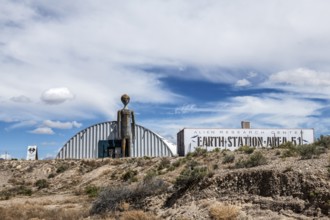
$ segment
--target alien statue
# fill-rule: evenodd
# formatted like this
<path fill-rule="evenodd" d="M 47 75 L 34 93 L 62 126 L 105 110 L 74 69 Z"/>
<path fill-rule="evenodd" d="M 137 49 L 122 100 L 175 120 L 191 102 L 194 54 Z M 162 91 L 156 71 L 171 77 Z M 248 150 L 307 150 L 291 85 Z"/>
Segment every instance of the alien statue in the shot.
<path fill-rule="evenodd" d="M 124 105 L 124 108 L 118 111 L 117 117 L 118 135 L 118 139 L 122 140 L 121 141 L 122 155 L 122 157 L 132 156 L 130 151 L 132 144 L 135 139 L 135 124 L 134 113 L 133 111 L 128 109 L 127 106 L 130 100 L 130 97 L 126 94 L 125 94 L 121 96 L 121 100 Z"/>

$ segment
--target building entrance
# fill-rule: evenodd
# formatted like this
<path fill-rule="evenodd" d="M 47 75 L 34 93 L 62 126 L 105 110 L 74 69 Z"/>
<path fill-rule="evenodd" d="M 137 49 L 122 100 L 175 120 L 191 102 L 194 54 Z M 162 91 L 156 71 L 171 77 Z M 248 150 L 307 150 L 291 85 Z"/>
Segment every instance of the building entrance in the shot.
<path fill-rule="evenodd" d="M 98 158 L 107 158 L 105 157 L 114 158 L 119 158 L 123 157 L 123 153 L 121 147 L 121 140 L 100 140 L 98 143 Z M 127 147 L 126 150 L 126 156 L 127 154 L 129 149 Z"/>

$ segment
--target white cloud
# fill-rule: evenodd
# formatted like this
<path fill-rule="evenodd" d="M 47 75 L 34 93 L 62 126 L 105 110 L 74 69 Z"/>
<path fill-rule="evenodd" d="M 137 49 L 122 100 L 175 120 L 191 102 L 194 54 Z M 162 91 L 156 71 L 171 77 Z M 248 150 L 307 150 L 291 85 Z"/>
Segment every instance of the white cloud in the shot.
<path fill-rule="evenodd" d="M 288 127 L 294 126 L 298 126 L 297 122 L 293 124 L 294 118 L 300 118 L 301 120 L 305 120 L 304 118 L 309 116 L 315 114 L 318 109 L 322 108 L 322 104 L 319 104 L 315 102 L 288 96 L 284 95 L 274 94 L 273 96 L 257 97 L 250 96 L 236 97 L 232 99 L 232 103 L 227 107 L 226 113 L 230 114 L 239 115 L 244 113 L 251 116 L 265 118 L 270 118 L 265 123 L 271 122 L 277 124 L 287 124 Z M 272 117 L 277 119 L 272 121 Z M 280 116 L 282 120 L 277 120 Z M 290 118 L 290 120 L 286 119 Z"/>
<path fill-rule="evenodd" d="M 42 142 L 41 145 L 44 146 L 58 146 L 59 145 L 58 142 L 52 141 L 54 142 Z"/>
<path fill-rule="evenodd" d="M 54 120 L 70 120 L 93 119 L 97 117 L 115 118 L 116 110 L 121 107 L 120 97 L 124 92 L 129 94 L 134 109 L 134 103 L 147 104 L 179 103 L 181 97 L 175 94 L 161 83 L 162 77 L 172 76 L 242 85 L 251 84 L 260 79 L 268 78 L 270 72 L 275 73 L 264 86 L 278 88 L 318 97 L 329 97 L 330 91 L 329 86 L 319 81 L 327 82 L 328 78 L 327 74 L 330 70 L 329 44 L 330 30 L 323 21 L 330 20 L 329 10 L 330 2 L 322 0 L 309 1 L 299 0 L 274 2 L 250 0 L 248 5 L 245 0 L 229 1 L 132 1 L 96 1 L 88 0 L 83 2 L 58 0 L 53 4 L 48 4 L 43 1 L 31 1 L 22 3 L 17 1 L 3 1 L 0 10 L 0 48 L 0 71 L 2 75 L 0 83 L 1 105 L 0 120 L 13 121 L 34 120 L 40 122 L 50 118 Z M 283 70 L 294 69 L 305 66 L 317 72 L 318 81 L 313 80 L 312 75 L 291 74 L 291 79 L 295 79 L 296 83 L 290 83 L 285 87 L 281 85 L 285 81 L 284 74 L 275 74 Z M 169 69 L 183 69 L 193 66 L 197 71 L 188 72 L 166 71 L 160 75 L 157 71 L 147 73 L 142 70 L 154 66 Z M 28 103 L 16 103 L 8 100 L 13 97 L 19 97 L 23 94 L 33 102 Z M 193 111 L 201 112 L 202 108 L 187 106 L 178 111 L 184 112 Z M 254 99 L 250 100 L 249 107 L 262 101 L 271 104 L 277 100 L 266 100 Z M 42 101 L 51 104 L 63 105 L 40 105 L 37 101 L 44 90 Z M 300 99 L 296 104 L 311 104 Z M 76 99 L 72 102 L 65 102 L 73 98 L 73 91 Z M 245 108 L 243 104 L 235 108 Z M 251 70 L 259 73 L 252 75 Z"/>
<path fill-rule="evenodd" d="M 282 90 L 290 92 L 294 92 L 302 96 L 307 97 L 324 98 L 328 98 L 330 94 L 330 72 L 324 72 L 303 68 L 296 69 L 283 71 L 270 75 L 268 80 L 262 84 L 263 87 L 274 88 L 282 89 Z"/>
<path fill-rule="evenodd" d="M 251 85 L 251 82 L 249 80 L 245 79 L 240 79 L 242 80 L 238 80 L 235 85 L 237 87 L 245 87 Z"/>
<path fill-rule="evenodd" d="M 82 124 L 75 121 L 69 122 L 63 122 L 57 121 L 45 120 L 43 123 L 44 126 L 52 128 L 65 129 L 79 128 L 83 125 Z"/>
<path fill-rule="evenodd" d="M 65 101 L 74 99 L 75 96 L 74 95 L 68 88 L 62 87 L 60 88 L 53 88 L 49 89 L 43 93 L 41 97 L 42 101 L 46 103 L 47 104 L 59 104 L 65 102 Z"/>
<path fill-rule="evenodd" d="M 51 128 L 45 127 L 40 127 L 35 129 L 31 131 L 30 132 L 30 133 L 37 134 L 42 134 L 51 135 L 55 134 L 53 130 Z"/>
<path fill-rule="evenodd" d="M 197 106 L 196 104 L 186 104 L 188 105 L 183 105 L 178 107 L 174 109 L 174 114 L 181 114 L 198 113 L 212 113 L 221 111 L 221 110 L 216 108 L 212 108 L 212 107 L 208 105 L 204 107 Z"/>
<path fill-rule="evenodd" d="M 13 97 L 10 99 L 15 102 L 22 103 L 30 103 L 31 101 L 31 99 L 23 95 L 19 96 Z"/>
<path fill-rule="evenodd" d="M 299 86 L 304 86 L 329 87 L 330 85 L 330 72 L 318 72 L 314 70 L 303 68 L 298 68 L 298 69 L 282 71 L 271 75 L 269 78 L 269 82 L 277 84 L 278 83 L 283 84 Z"/>
<path fill-rule="evenodd" d="M 258 73 L 251 71 L 253 72 L 249 72 L 248 74 L 248 78 L 253 78 L 258 76 Z"/>
<path fill-rule="evenodd" d="M 33 126 L 37 124 L 37 122 L 33 120 L 26 120 L 28 121 L 24 121 L 18 122 L 12 125 L 5 129 L 7 130 L 7 131 L 20 128 L 29 127 Z"/>
<path fill-rule="evenodd" d="M 329 130 L 322 120 L 330 120 L 325 118 L 319 119 L 316 116 L 320 115 L 319 110 L 323 108 L 324 104 L 312 101 L 308 101 L 295 96 L 280 94 L 270 94 L 263 97 L 251 96 L 245 96 L 235 97 L 223 102 L 210 103 L 201 107 L 194 105 L 190 108 L 186 108 L 192 113 L 183 117 L 172 119 L 155 119 L 143 121 L 144 126 L 175 142 L 177 132 L 184 128 L 240 128 L 240 121 L 245 120 L 250 121 L 253 128 L 315 128 L 317 133 Z"/>
<path fill-rule="evenodd" d="M 175 110 L 175 114 L 184 114 L 199 111 L 196 109 L 196 105 L 194 104 L 188 104 L 190 105 L 186 105 L 179 107 L 178 106 Z"/>

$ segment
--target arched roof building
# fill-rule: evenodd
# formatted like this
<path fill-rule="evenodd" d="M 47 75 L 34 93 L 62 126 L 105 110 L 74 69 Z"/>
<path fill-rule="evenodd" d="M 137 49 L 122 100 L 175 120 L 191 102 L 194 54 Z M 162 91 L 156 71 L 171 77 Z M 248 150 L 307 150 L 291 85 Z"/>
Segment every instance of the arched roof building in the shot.
<path fill-rule="evenodd" d="M 104 153 L 101 148 L 99 144 L 103 141 L 107 141 L 111 142 L 116 140 L 117 126 L 117 121 L 110 121 L 106 122 L 100 123 L 91 126 L 82 130 L 72 137 L 59 151 L 55 159 L 73 159 L 94 158 L 98 158 L 103 157 Z M 132 146 L 130 150 L 131 154 L 131 157 L 144 157 L 142 156 L 159 157 L 174 156 L 176 153 L 176 145 L 172 144 L 157 134 L 153 132 L 148 129 L 136 124 L 135 127 L 135 139 Z"/>

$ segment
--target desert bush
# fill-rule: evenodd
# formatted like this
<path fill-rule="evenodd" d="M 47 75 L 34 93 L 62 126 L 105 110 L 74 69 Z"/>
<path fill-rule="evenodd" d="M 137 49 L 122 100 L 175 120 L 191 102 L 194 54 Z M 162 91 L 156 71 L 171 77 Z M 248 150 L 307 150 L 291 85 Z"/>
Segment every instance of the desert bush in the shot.
<path fill-rule="evenodd" d="M 226 205 L 218 203 L 214 205 L 209 209 L 209 215 L 212 219 L 217 220 L 235 220 L 239 214 L 239 209 L 237 206 L 231 205 Z"/>
<path fill-rule="evenodd" d="M 146 183 L 147 183 L 154 179 L 158 174 L 159 173 L 155 170 L 153 169 L 148 171 L 147 172 L 145 176 L 144 175 L 143 182 Z"/>
<path fill-rule="evenodd" d="M 66 171 L 69 167 L 67 164 L 62 164 L 57 168 L 56 173 L 62 173 Z"/>
<path fill-rule="evenodd" d="M 113 211 L 117 210 L 122 203 L 126 202 L 130 204 L 136 208 L 143 208 L 144 204 L 144 199 L 149 196 L 156 195 L 162 193 L 167 189 L 167 185 L 163 180 L 159 179 L 154 179 L 146 184 L 144 183 L 140 183 L 136 185 L 126 186 L 111 187 L 103 189 L 99 194 L 97 198 L 93 203 L 90 212 L 92 214 L 100 214 L 104 213 L 108 211 Z"/>
<path fill-rule="evenodd" d="M 177 168 L 175 166 L 171 165 L 170 164 L 170 168 L 169 166 L 167 170 L 169 171 L 173 171 Z"/>
<path fill-rule="evenodd" d="M 161 160 L 158 166 L 158 170 L 163 170 L 161 169 L 169 168 L 171 164 L 171 162 L 169 158 L 165 157 L 163 158 L 161 158 Z"/>
<path fill-rule="evenodd" d="M 285 149 L 282 153 L 281 157 L 284 158 L 289 157 L 293 157 L 298 156 L 298 154 L 297 147 L 291 142 L 286 142 L 279 145 L 279 148 Z"/>
<path fill-rule="evenodd" d="M 226 154 L 224 157 L 222 162 L 223 164 L 230 163 L 234 162 L 235 158 L 235 155 L 233 154 Z"/>
<path fill-rule="evenodd" d="M 187 162 L 187 159 L 185 158 L 181 158 L 179 159 L 172 163 L 174 164 L 171 164 L 175 167 L 178 167 Z"/>
<path fill-rule="evenodd" d="M 95 197 L 97 197 L 99 192 L 99 187 L 98 187 L 94 185 L 88 185 L 87 187 L 86 185 L 84 192 L 85 190 L 85 194 L 87 194 L 90 198 Z"/>
<path fill-rule="evenodd" d="M 21 195 L 30 196 L 32 195 L 32 190 L 29 188 L 25 186 L 20 186 L 10 189 L 15 192 L 17 195 Z"/>
<path fill-rule="evenodd" d="M 132 170 L 130 169 L 122 175 L 122 180 L 127 181 L 125 182 L 129 181 L 132 182 L 136 182 L 137 180 L 136 175 L 139 173 L 135 170 Z"/>
<path fill-rule="evenodd" d="M 193 157 L 198 157 L 202 156 L 203 157 L 207 155 L 207 149 L 206 149 L 202 147 L 196 147 L 194 151 L 192 152 L 190 152 L 186 154 L 186 158 L 189 160 Z"/>
<path fill-rule="evenodd" d="M 295 146 L 292 142 L 288 141 L 289 142 L 285 142 L 279 145 L 278 148 L 287 149 L 294 148 Z"/>
<path fill-rule="evenodd" d="M 21 183 L 22 182 L 18 181 L 18 179 L 14 177 L 11 177 L 8 181 L 8 183 L 11 183 L 13 185 L 20 185 Z"/>
<path fill-rule="evenodd" d="M 117 175 L 117 171 L 115 171 L 110 175 L 110 179 L 114 180 L 118 179 Z"/>
<path fill-rule="evenodd" d="M 284 157 L 288 157 L 301 156 L 301 159 L 310 159 L 316 157 L 318 157 L 320 154 L 325 152 L 325 148 L 324 146 L 320 146 L 316 143 L 305 145 L 300 145 L 296 146 L 291 143 L 293 142 L 287 142 L 282 144 L 278 147 L 283 148 L 287 150 L 283 151 L 281 157 L 286 158 Z"/>
<path fill-rule="evenodd" d="M 310 145 L 302 145 L 297 147 L 297 151 L 298 153 L 301 157 L 301 159 L 311 159 L 319 156 L 322 152 L 322 148 L 318 146 L 313 144 L 308 144 Z"/>
<path fill-rule="evenodd" d="M 112 159 L 114 160 L 110 160 L 110 164 L 112 165 L 116 165 L 114 166 L 119 165 L 120 165 L 126 162 L 124 161 L 126 160 L 120 159 Z"/>
<path fill-rule="evenodd" d="M 246 154 L 252 154 L 254 152 L 255 148 L 248 146 L 244 145 L 246 146 L 242 146 L 237 149 L 237 151 L 244 152 Z"/>
<path fill-rule="evenodd" d="M 49 180 L 50 178 L 54 178 L 56 175 L 57 174 L 51 173 L 48 175 Z"/>
<path fill-rule="evenodd" d="M 207 150 L 206 149 L 201 147 L 197 147 L 193 153 L 192 151 L 192 157 L 206 156 L 205 155 L 207 154 Z"/>
<path fill-rule="evenodd" d="M 203 166 L 200 166 L 197 162 L 193 162 L 193 160 L 189 165 L 188 163 L 185 169 L 184 169 L 176 179 L 175 184 L 174 186 L 177 188 L 182 188 L 191 187 L 195 185 L 203 179 L 208 175 L 208 171 L 207 167 Z"/>
<path fill-rule="evenodd" d="M 82 160 L 81 162 L 81 165 L 85 167 L 86 168 L 86 172 L 89 172 L 101 166 L 102 164 L 102 163 L 93 159 L 92 160 L 90 159 L 86 160 Z"/>
<path fill-rule="evenodd" d="M 245 160 L 241 159 L 240 160 L 236 162 L 235 167 L 238 168 L 248 168 L 263 165 L 267 164 L 267 160 L 260 151 L 259 151 L 249 156 L 249 158 Z"/>
<path fill-rule="evenodd" d="M 297 151 L 294 149 L 286 149 L 286 150 L 282 152 L 281 157 L 282 158 L 290 157 L 294 157 L 297 156 Z"/>
<path fill-rule="evenodd" d="M 2 190 L 4 191 L 0 191 L 0 200 L 6 200 L 10 199 L 11 195 L 11 193 L 7 190 Z"/>
<path fill-rule="evenodd" d="M 120 220 L 156 220 L 157 218 L 151 213 L 146 213 L 141 210 L 132 210 L 130 211 L 124 212 L 120 218 Z"/>
<path fill-rule="evenodd" d="M 215 170 L 219 169 L 219 164 L 213 164 L 212 166 L 213 170 Z"/>
<path fill-rule="evenodd" d="M 330 136 L 326 135 L 327 136 L 321 135 L 320 137 L 314 144 L 318 146 L 321 146 L 327 149 L 330 149 Z"/>
<path fill-rule="evenodd" d="M 50 185 L 49 184 L 46 179 L 40 179 L 36 181 L 35 185 L 39 190 L 45 188 L 46 188 Z"/>
<path fill-rule="evenodd" d="M 127 160 L 128 165 L 129 164 L 133 164 L 137 162 L 137 158 L 130 158 L 128 159 Z"/>
<path fill-rule="evenodd" d="M 30 172 L 29 173 L 33 172 L 34 168 L 33 166 L 28 166 L 26 170 L 26 172 Z"/>

